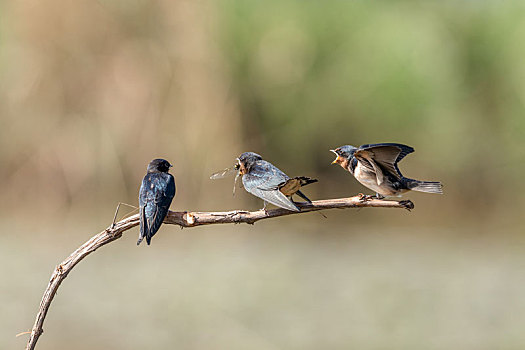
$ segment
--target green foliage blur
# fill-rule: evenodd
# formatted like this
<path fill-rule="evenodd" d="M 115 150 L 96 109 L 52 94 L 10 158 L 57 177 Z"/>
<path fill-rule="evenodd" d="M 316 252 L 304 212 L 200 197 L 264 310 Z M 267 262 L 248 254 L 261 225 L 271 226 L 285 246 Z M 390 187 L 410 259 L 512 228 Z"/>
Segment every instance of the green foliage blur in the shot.
<path fill-rule="evenodd" d="M 252 147 L 264 149 L 283 162 L 290 159 L 327 177 L 326 149 L 344 144 L 359 144 L 389 141 L 402 142 L 415 146 L 418 153 L 411 160 L 411 173 L 445 179 L 448 194 L 481 202 L 488 198 L 524 193 L 522 175 L 525 156 L 525 121 L 524 46 L 519 43 L 525 35 L 523 6 L 517 2 L 422 2 L 338 2 L 329 6 L 322 2 L 272 1 L 268 2 L 232 1 L 225 9 L 223 42 L 234 79 L 235 92 L 239 96 L 247 133 L 253 137 Z"/>

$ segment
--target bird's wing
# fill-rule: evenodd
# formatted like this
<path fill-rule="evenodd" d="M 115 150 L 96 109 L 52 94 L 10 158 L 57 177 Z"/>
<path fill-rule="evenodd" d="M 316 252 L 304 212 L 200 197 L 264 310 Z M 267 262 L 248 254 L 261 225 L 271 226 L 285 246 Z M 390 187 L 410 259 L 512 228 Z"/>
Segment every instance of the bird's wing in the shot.
<path fill-rule="evenodd" d="M 288 198 L 284 194 L 279 191 L 279 187 L 289 179 L 289 177 L 273 165 L 265 161 L 259 161 L 250 171 L 248 174 L 243 175 L 242 181 L 245 188 L 248 192 L 270 203 L 283 208 L 294 211 L 299 211 L 298 207 Z"/>
<path fill-rule="evenodd" d="M 150 186 L 151 186 L 150 182 L 149 175 L 146 175 L 143 179 L 140 189 L 139 194 L 139 204 L 140 226 L 140 234 L 137 243 L 138 246 L 142 241 L 148 234 L 148 224 L 146 214 L 146 206 L 149 200 L 150 194 Z"/>
<path fill-rule="evenodd" d="M 279 190 L 284 194 L 287 196 L 290 196 L 294 194 L 299 193 L 300 188 L 309 184 L 317 182 L 318 180 L 303 176 L 299 176 L 301 177 L 297 177 L 291 178 L 286 181 L 280 185 Z"/>
<path fill-rule="evenodd" d="M 367 151 L 357 152 L 356 150 L 354 156 L 359 162 L 363 166 L 367 169 L 372 172 L 376 175 L 376 181 L 379 186 L 384 182 L 384 175 L 382 170 L 380 166 L 376 162 L 373 158 L 371 153 Z"/>
<path fill-rule="evenodd" d="M 378 144 L 368 144 L 360 146 L 355 152 L 354 155 L 357 159 L 366 159 L 370 162 L 375 171 L 378 164 L 387 170 L 392 174 L 400 178 L 402 175 L 397 166 L 397 163 L 403 159 L 407 155 L 415 151 L 412 147 L 400 144 L 392 143 L 382 143 Z M 374 167 L 373 162 L 377 163 Z"/>
<path fill-rule="evenodd" d="M 139 238 L 137 242 L 137 245 L 139 245 L 146 236 L 147 234 L 147 222 L 145 218 L 145 208 L 144 206 L 140 206 L 140 211 L 139 209 L 140 217 L 140 225 Z"/>
<path fill-rule="evenodd" d="M 149 244 L 152 238 L 158 230 L 168 212 L 170 205 L 175 194 L 175 183 L 172 174 L 162 173 L 160 174 L 148 174 L 149 178 L 147 182 L 149 186 L 146 190 L 147 194 L 144 209 L 144 214 L 146 221 L 147 228 L 144 233 L 147 243 Z"/>
<path fill-rule="evenodd" d="M 263 190 L 276 190 L 290 179 L 286 174 L 272 164 L 266 161 L 262 160 L 257 162 L 250 171 L 250 174 L 255 175 L 259 180 L 256 188 Z"/>

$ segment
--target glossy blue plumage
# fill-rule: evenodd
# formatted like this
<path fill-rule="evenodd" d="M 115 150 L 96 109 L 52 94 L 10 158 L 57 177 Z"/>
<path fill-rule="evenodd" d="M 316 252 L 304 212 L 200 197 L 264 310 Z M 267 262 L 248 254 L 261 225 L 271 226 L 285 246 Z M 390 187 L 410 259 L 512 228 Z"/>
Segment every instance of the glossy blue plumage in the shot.
<path fill-rule="evenodd" d="M 169 210 L 170 205 L 175 195 L 176 190 L 174 177 L 168 172 L 171 165 L 166 161 L 162 159 L 155 159 L 148 165 L 148 172 L 143 179 L 139 194 L 140 226 L 140 233 L 137 245 L 145 238 L 148 245 L 150 244 L 152 238 L 159 229 L 163 221 Z"/>

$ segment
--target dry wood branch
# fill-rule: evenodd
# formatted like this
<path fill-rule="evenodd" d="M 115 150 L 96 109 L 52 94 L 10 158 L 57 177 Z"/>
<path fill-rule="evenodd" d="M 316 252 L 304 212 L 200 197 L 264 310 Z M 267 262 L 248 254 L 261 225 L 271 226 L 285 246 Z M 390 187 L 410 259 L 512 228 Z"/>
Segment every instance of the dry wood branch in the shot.
<path fill-rule="evenodd" d="M 298 203 L 302 212 L 294 212 L 279 208 L 266 211 L 261 210 L 250 212 L 237 210 L 228 212 L 169 212 L 163 224 L 172 224 L 184 227 L 194 227 L 202 225 L 236 223 L 244 223 L 253 224 L 259 220 L 294 214 L 337 208 L 350 208 L 373 207 L 413 209 L 415 205 L 410 201 L 390 201 L 366 198 L 362 196 L 354 196 L 356 197 L 314 201 L 310 204 L 306 203 Z M 122 237 L 123 233 L 139 224 L 139 214 L 124 219 L 116 223 L 114 227 L 109 227 L 100 233 L 94 236 L 76 250 L 60 264 L 55 268 L 41 301 L 38 313 L 27 344 L 26 349 L 31 350 L 35 348 L 38 339 L 43 332 L 43 324 L 51 303 L 61 283 L 78 263 L 88 255 L 103 246 Z"/>

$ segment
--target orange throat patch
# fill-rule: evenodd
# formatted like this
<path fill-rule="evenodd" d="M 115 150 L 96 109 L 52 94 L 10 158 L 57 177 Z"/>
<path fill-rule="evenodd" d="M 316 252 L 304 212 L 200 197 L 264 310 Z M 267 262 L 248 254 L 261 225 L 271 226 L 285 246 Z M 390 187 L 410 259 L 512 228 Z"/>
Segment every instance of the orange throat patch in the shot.
<path fill-rule="evenodd" d="M 332 164 L 338 164 L 344 169 L 348 169 L 349 161 L 348 159 L 340 156 L 337 156 L 337 157 L 333 162 Z"/>

